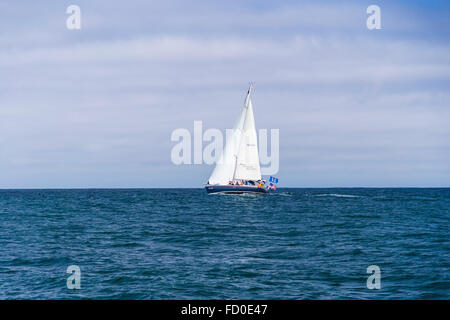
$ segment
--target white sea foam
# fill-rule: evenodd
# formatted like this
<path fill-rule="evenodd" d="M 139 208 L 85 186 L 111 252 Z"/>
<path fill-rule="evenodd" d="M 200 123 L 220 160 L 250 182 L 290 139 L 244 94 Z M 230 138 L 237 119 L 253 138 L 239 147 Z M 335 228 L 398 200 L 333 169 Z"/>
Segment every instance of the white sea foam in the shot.
<path fill-rule="evenodd" d="M 322 197 L 331 196 L 336 197 L 353 198 L 359 198 L 360 196 L 353 195 L 341 194 L 319 194 L 317 195 L 313 195 L 315 196 Z"/>
<path fill-rule="evenodd" d="M 292 196 L 292 193 L 288 192 L 269 192 L 269 195 L 274 196 Z"/>

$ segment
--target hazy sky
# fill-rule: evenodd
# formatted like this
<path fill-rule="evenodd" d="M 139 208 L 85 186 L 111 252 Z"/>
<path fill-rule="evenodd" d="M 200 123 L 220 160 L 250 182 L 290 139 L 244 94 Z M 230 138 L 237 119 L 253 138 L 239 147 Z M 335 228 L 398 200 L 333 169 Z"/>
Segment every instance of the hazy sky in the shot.
<path fill-rule="evenodd" d="M 176 144 L 169 139 L 173 130 L 179 128 L 193 129 L 193 120 L 202 120 L 204 128 L 230 129 L 239 113 L 249 81 L 255 81 L 253 104 L 257 128 L 280 128 L 280 186 L 318 187 L 337 186 L 450 186 L 450 1 L 444 1 L 242 1 L 56 1 L 0 1 L 0 188 L 131 187 L 199 187 L 208 179 L 213 167 L 208 165 L 173 165 L 170 158 L 171 149 Z M 66 8 L 72 4 L 80 5 L 82 30 L 66 29 Z M 368 30 L 366 8 L 373 3 L 381 7 L 381 30 Z"/>

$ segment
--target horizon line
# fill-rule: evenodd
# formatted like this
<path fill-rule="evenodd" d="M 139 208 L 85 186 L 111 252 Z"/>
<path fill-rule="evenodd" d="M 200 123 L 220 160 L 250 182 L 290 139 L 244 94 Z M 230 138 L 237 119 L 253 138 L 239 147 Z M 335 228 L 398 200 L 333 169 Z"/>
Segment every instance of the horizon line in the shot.
<path fill-rule="evenodd" d="M 204 187 L 46 187 L 42 188 L 0 188 L 0 191 L 15 190 L 138 190 L 161 189 L 204 189 Z M 378 186 L 374 187 L 368 186 L 346 186 L 314 187 L 293 187 L 277 187 L 277 189 L 446 189 L 450 188 L 450 186 L 381 186 L 383 187 Z"/>

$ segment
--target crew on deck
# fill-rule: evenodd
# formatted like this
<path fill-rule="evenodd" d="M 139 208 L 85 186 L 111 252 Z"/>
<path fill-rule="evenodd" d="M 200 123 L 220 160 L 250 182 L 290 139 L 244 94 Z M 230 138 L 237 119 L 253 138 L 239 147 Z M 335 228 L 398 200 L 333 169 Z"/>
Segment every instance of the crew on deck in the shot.
<path fill-rule="evenodd" d="M 230 180 L 228 183 L 228 185 L 239 186 L 245 186 L 243 185 L 250 186 L 257 186 L 261 188 L 263 188 L 266 182 L 266 180 L 256 180 L 258 181 L 250 180 Z"/>

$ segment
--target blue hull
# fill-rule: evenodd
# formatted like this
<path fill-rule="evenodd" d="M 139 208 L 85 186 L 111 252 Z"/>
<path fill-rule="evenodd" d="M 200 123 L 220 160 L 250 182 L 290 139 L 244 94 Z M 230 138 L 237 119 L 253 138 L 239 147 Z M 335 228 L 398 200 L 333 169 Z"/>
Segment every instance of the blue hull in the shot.
<path fill-rule="evenodd" d="M 253 193 L 264 194 L 269 192 L 267 188 L 263 188 L 255 186 L 249 186 L 241 185 L 243 186 L 227 185 L 206 185 L 205 188 L 208 194 L 213 193 L 239 194 L 248 193 Z"/>

